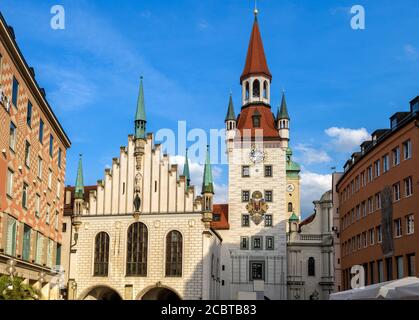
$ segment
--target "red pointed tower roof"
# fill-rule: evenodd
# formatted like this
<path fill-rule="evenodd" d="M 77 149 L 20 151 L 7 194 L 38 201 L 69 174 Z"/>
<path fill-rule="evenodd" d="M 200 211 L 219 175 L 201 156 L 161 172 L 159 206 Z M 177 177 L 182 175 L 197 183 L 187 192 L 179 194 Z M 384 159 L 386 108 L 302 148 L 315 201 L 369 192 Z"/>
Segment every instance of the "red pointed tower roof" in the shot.
<path fill-rule="evenodd" d="M 260 34 L 257 17 L 255 13 L 255 18 L 252 31 L 248 49 L 246 61 L 244 69 L 240 79 L 241 82 L 247 77 L 251 75 L 258 75 L 262 74 L 266 76 L 271 80 L 272 76 L 269 70 L 266 59 L 264 51 L 262 39 Z"/>

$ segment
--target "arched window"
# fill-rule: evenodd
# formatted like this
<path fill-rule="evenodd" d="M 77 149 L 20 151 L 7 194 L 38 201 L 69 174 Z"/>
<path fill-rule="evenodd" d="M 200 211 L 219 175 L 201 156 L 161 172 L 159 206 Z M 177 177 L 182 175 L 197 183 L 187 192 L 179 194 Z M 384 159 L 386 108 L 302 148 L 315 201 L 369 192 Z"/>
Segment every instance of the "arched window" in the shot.
<path fill-rule="evenodd" d="M 268 85 L 267 81 L 264 81 L 263 86 L 263 98 L 268 99 Z"/>
<path fill-rule="evenodd" d="M 96 235 L 95 242 L 94 265 L 94 276 L 108 276 L 109 254 L 109 235 L 105 232 L 101 232 Z"/>
<path fill-rule="evenodd" d="M 260 84 L 259 80 L 255 79 L 257 80 L 254 80 L 253 85 L 253 97 L 260 97 Z"/>
<path fill-rule="evenodd" d="M 248 100 L 250 95 L 249 82 L 246 82 L 245 87 L 245 99 Z"/>
<path fill-rule="evenodd" d="M 172 231 L 167 234 L 166 241 L 166 276 L 175 277 L 182 277 L 182 236 L 180 232 L 176 231 Z"/>
<path fill-rule="evenodd" d="M 288 205 L 288 212 L 293 212 L 293 206 L 292 202 L 289 202 Z"/>
<path fill-rule="evenodd" d="M 147 228 L 142 222 L 138 222 L 131 225 L 128 230 L 127 237 L 127 251 L 126 270 L 127 276 L 147 276 L 147 256 L 148 236 L 148 232 Z"/>
<path fill-rule="evenodd" d="M 311 256 L 308 260 L 308 276 L 315 276 L 315 259 L 312 257 Z"/>

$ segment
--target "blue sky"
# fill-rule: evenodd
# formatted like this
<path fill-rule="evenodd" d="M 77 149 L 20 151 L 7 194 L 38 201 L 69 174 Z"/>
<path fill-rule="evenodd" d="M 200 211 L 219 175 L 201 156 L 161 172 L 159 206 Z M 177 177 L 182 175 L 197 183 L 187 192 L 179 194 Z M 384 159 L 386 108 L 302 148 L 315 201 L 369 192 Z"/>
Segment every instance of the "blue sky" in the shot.
<path fill-rule="evenodd" d="M 103 177 L 103 170 L 119 153 L 119 147 L 126 144 L 128 134 L 133 133 L 133 122 L 140 74 L 145 77 L 145 93 L 148 122 L 147 131 L 154 132 L 162 128 L 177 129 L 177 120 L 186 120 L 189 128 L 222 128 L 231 88 L 237 113 L 240 105 L 240 89 L 239 78 L 243 68 L 253 20 L 253 0 L 197 1 L 143 1 L 77 0 L 59 1 L 1 0 L 0 8 L 8 23 L 14 27 L 17 41 L 29 64 L 35 67 L 37 80 L 46 89 L 47 97 L 73 144 L 67 155 L 67 184 L 74 184 L 78 153 L 84 153 L 85 184 L 94 184 Z M 419 2 L 415 0 L 391 1 L 365 1 L 259 0 L 259 21 L 269 66 L 273 75 L 272 104 L 275 109 L 280 101 L 281 90 L 285 87 L 289 110 L 292 120 L 291 142 L 296 158 L 302 165 L 302 199 L 303 216 L 311 212 L 312 204 L 329 186 L 331 166 L 340 169 L 362 139 L 377 128 L 389 127 L 388 118 L 396 111 L 407 110 L 409 101 L 419 94 L 419 33 L 418 22 Z M 350 9 L 355 4 L 364 5 L 366 12 L 366 30 L 353 30 L 350 26 L 351 16 Z M 62 4 L 66 11 L 66 30 L 50 29 L 51 6 Z M 215 171 L 219 202 L 225 200 L 227 167 L 216 166 Z M 192 179 L 199 186 L 201 165 L 196 164 Z"/>

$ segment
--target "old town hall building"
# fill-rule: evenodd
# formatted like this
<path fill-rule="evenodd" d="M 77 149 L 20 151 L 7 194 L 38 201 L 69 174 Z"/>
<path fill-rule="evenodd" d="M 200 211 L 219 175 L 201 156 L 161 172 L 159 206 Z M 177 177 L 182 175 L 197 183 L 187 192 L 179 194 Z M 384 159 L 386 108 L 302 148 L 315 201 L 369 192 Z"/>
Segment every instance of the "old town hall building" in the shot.
<path fill-rule="evenodd" d="M 187 153 L 182 175 L 178 176 L 178 167 L 170 164 L 168 155 L 163 154 L 161 146 L 154 143 L 153 134 L 146 134 L 146 110 L 144 101 L 143 80 L 141 80 L 135 123 L 135 134 L 128 137 L 127 145 L 120 148 L 119 155 L 95 186 L 84 186 L 81 157 L 75 186 L 66 188 L 65 205 L 65 231 L 62 236 L 65 247 L 63 260 L 66 264 L 68 299 L 170 299 L 288 299 L 288 269 L 295 279 L 297 269 L 288 263 L 287 244 L 294 245 L 291 261 L 302 268 L 309 260 L 313 267 L 323 268 L 321 253 L 314 258 L 299 254 L 307 241 L 313 238 L 309 234 L 299 240 L 297 248 L 292 234 L 301 219 L 300 204 L 300 166 L 292 160 L 292 151 L 289 146 L 290 132 L 290 119 L 284 92 L 278 110 L 271 110 L 271 88 L 272 76 L 267 64 L 256 12 L 244 69 L 240 79 L 242 89 L 240 114 L 236 116 L 231 96 L 225 121 L 229 179 L 228 204 L 213 204 L 214 188 L 208 147 L 202 183 L 202 193 L 198 195 L 195 187 L 191 185 Z M 302 295 L 298 285 L 304 285 L 305 272 L 299 274 L 298 284 L 293 282 L 293 299 Z M 320 220 L 313 217 L 306 224 Z"/>

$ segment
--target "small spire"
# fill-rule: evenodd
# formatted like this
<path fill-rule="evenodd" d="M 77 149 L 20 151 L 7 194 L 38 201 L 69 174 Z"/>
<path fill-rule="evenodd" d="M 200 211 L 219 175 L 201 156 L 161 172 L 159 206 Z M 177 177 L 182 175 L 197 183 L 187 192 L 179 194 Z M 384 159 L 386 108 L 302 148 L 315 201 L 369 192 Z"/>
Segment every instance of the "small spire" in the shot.
<path fill-rule="evenodd" d="M 230 121 L 236 121 L 236 118 L 234 108 L 232 96 L 232 93 L 230 93 L 230 96 L 228 110 L 227 115 L 225 121 L 225 122 Z"/>
<path fill-rule="evenodd" d="M 78 199 L 83 199 L 84 197 L 84 185 L 83 178 L 82 159 L 82 154 L 79 155 L 79 160 L 77 174 L 75 188 L 75 198 Z"/>
<path fill-rule="evenodd" d="M 207 149 L 206 160 L 204 170 L 204 174 L 202 188 L 202 194 L 207 193 L 209 193 L 214 194 L 213 183 L 212 170 L 210 160 L 210 153 L 209 146 L 208 144 Z"/>
<path fill-rule="evenodd" d="M 137 103 L 136 115 L 135 120 L 135 134 L 136 138 L 145 138 L 145 125 L 146 121 L 145 108 L 144 96 L 143 83 L 143 78 L 141 75 L 140 80 L 140 85 Z"/>
<path fill-rule="evenodd" d="M 282 119 L 286 119 L 290 120 L 290 118 L 288 113 L 286 100 L 285 95 L 285 90 L 283 90 L 282 99 L 280 108 L 278 108 L 277 119 L 277 120 Z"/>
<path fill-rule="evenodd" d="M 188 149 L 186 149 L 185 161 L 183 171 L 183 176 L 187 177 L 186 178 L 186 189 L 188 192 L 190 185 L 190 172 L 189 168 L 188 153 Z"/>

